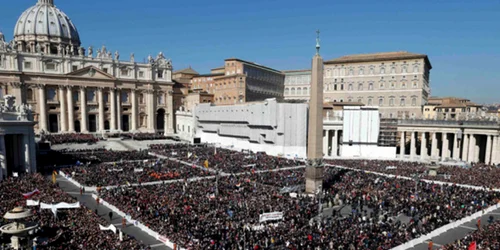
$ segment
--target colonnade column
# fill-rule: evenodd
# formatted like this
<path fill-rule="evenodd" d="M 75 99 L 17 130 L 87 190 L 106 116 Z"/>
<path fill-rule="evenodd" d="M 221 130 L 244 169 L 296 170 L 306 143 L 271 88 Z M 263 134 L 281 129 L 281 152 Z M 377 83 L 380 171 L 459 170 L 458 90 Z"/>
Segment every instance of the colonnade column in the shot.
<path fill-rule="evenodd" d="M 117 114 L 116 105 L 116 97 L 115 88 L 110 88 L 109 90 L 110 100 L 111 112 L 110 125 L 110 129 L 111 131 L 115 131 L 116 129 L 116 118 Z"/>
<path fill-rule="evenodd" d="M 39 120 L 38 118 L 39 126 L 39 131 L 43 131 L 47 132 L 48 131 L 47 126 L 47 117 L 46 102 L 46 98 L 45 85 L 39 84 L 37 85 L 39 97 L 37 103 L 39 107 Z"/>
<path fill-rule="evenodd" d="M 432 132 L 432 136 L 431 149 L 431 158 L 435 159 L 438 158 L 438 147 L 437 138 L 437 134 L 436 132 Z"/>
<path fill-rule="evenodd" d="M 75 125 L 74 112 L 74 107 L 72 86 L 67 86 L 67 93 L 68 111 L 68 124 L 69 132 L 75 132 L 75 128 L 74 123 Z"/>
<path fill-rule="evenodd" d="M 470 137 L 469 144 L 469 148 L 468 161 L 470 162 L 474 162 L 476 157 L 474 156 L 476 155 L 475 153 L 476 139 L 474 134 L 471 134 Z"/>
<path fill-rule="evenodd" d="M 331 156 L 333 156 L 337 157 L 338 155 L 338 132 L 337 130 L 333 130 L 332 141 L 332 149 Z"/>
<path fill-rule="evenodd" d="M 80 86 L 80 95 L 79 93 L 80 101 L 80 112 L 81 116 L 80 129 L 82 133 L 87 133 L 88 131 L 87 111 L 86 98 L 86 89 L 84 86 Z"/>
<path fill-rule="evenodd" d="M 174 132 L 174 118 L 175 112 L 173 108 L 173 92 L 174 91 L 171 90 L 167 91 L 167 108 L 166 112 L 167 116 L 165 120 L 165 122 L 168 124 L 165 124 L 165 128 L 167 132 L 173 134 Z M 194 110 L 190 111 L 193 112 L 194 112 Z"/>
<path fill-rule="evenodd" d="M 455 133 L 454 136 L 452 158 L 455 160 L 459 160 L 460 158 L 460 147 L 458 139 L 458 133 Z"/>
<path fill-rule="evenodd" d="M 323 130 L 324 134 L 323 132 L 323 154 L 324 156 L 328 156 L 329 134 L 329 130 Z"/>
<path fill-rule="evenodd" d="M 421 143 L 420 152 L 420 156 L 421 160 L 425 160 L 428 156 L 427 151 L 427 134 L 426 132 L 422 132 Z"/>
<path fill-rule="evenodd" d="M 67 130 L 67 125 L 66 106 L 66 102 L 65 87 L 63 86 L 59 86 L 59 94 L 60 114 L 60 118 L 59 116 L 60 124 L 60 131 L 62 132 L 66 132 Z"/>
<path fill-rule="evenodd" d="M 136 91 L 135 89 L 131 89 L 131 101 L 132 109 L 131 127 L 131 131 L 136 131 L 137 129 L 137 104 Z"/>
<path fill-rule="evenodd" d="M 416 155 L 416 144 L 415 131 L 411 131 L 410 133 L 411 133 L 410 151 L 410 157 L 411 159 L 415 159 Z"/>
<path fill-rule="evenodd" d="M 122 93 L 120 89 L 119 88 L 116 92 L 116 97 L 117 103 L 116 101 L 117 109 L 117 128 L 118 130 L 122 130 L 122 106 L 121 108 L 122 100 L 121 95 Z"/>
<path fill-rule="evenodd" d="M 469 150 L 469 136 L 468 134 L 464 134 L 463 139 L 462 155 L 462 161 L 468 162 Z"/>
<path fill-rule="evenodd" d="M 405 132 L 403 131 L 401 131 L 400 140 L 400 158 L 403 159 L 404 159 L 405 151 Z"/>
<path fill-rule="evenodd" d="M 442 157 L 441 159 L 443 160 L 449 157 L 449 144 L 448 137 L 446 132 L 443 132 L 442 135 L 442 149 L 441 151 Z"/>
<path fill-rule="evenodd" d="M 487 135 L 486 154 L 485 152 L 485 163 L 487 164 L 491 164 L 491 156 L 492 146 L 493 140 L 492 142 L 492 137 L 491 135 Z"/>
<path fill-rule="evenodd" d="M 491 164 L 497 164 L 499 161 L 500 160 L 499 157 L 500 152 L 498 152 L 499 146 L 499 137 L 495 135 L 493 137 L 493 142 L 491 160 Z"/>
<path fill-rule="evenodd" d="M 5 139 L 5 135 L 1 134 L 0 137 L 0 180 L 4 180 L 4 176 L 7 177 L 7 167 L 6 156 Z"/>
<path fill-rule="evenodd" d="M 100 87 L 98 89 L 98 97 L 99 121 L 99 129 L 102 133 L 103 132 L 105 131 L 104 120 L 104 102 L 103 93 L 103 89 L 104 88 Z"/>
<path fill-rule="evenodd" d="M 147 90 L 147 112 L 148 130 L 151 132 L 155 132 L 155 107 L 154 94 L 154 90 L 150 90 Z"/>
<path fill-rule="evenodd" d="M 30 135 L 28 134 L 23 134 L 23 147 L 22 147 L 24 150 L 24 167 L 25 167 L 24 171 L 27 173 L 32 173 L 34 172 L 31 166 L 31 162 L 30 155 L 31 155 L 30 150 Z"/>

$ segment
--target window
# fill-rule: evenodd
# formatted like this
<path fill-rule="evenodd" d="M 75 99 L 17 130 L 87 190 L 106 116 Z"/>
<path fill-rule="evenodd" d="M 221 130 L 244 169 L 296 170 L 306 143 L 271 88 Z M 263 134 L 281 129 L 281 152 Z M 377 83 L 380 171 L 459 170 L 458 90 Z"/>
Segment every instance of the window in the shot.
<path fill-rule="evenodd" d="M 401 106 L 405 106 L 405 98 L 401 98 L 400 105 Z"/>
<path fill-rule="evenodd" d="M 285 95 L 288 95 L 289 93 L 289 88 L 285 88 Z"/>
<path fill-rule="evenodd" d="M 383 106 L 384 99 L 383 98 L 379 98 L 379 106 Z"/>
<path fill-rule="evenodd" d="M 106 92 L 104 93 L 103 94 L 103 99 L 104 103 L 109 103 L 109 94 L 110 93 Z"/>
<path fill-rule="evenodd" d="M 51 88 L 47 89 L 47 100 L 51 101 L 55 101 L 56 95 L 56 90 L 54 88 Z"/>
<path fill-rule="evenodd" d="M 359 75 L 364 75 L 364 70 L 365 69 L 361 68 L 359 70 Z"/>
<path fill-rule="evenodd" d="M 307 94 L 307 89 L 305 86 L 302 91 L 302 94 L 305 95 Z"/>
<path fill-rule="evenodd" d="M 129 72 L 129 70 L 127 69 L 121 69 L 121 76 L 128 76 Z"/>
<path fill-rule="evenodd" d="M 353 101 L 351 97 L 350 99 L 349 97 L 348 102 L 352 102 Z"/>
<path fill-rule="evenodd" d="M 372 67 L 370 67 L 369 72 L 372 76 L 374 73 L 374 68 Z"/>
<path fill-rule="evenodd" d="M 299 86 L 297 89 L 297 95 L 300 95 L 302 92 L 302 90 Z"/>
<path fill-rule="evenodd" d="M 27 69 L 32 69 L 32 63 L 30 62 L 24 62 L 24 68 Z"/>
<path fill-rule="evenodd" d="M 384 83 L 380 83 L 380 88 L 383 89 L 384 87 Z"/>
<path fill-rule="evenodd" d="M 358 86 L 358 90 L 361 91 L 363 90 L 363 85 L 361 82 Z"/>
<path fill-rule="evenodd" d="M 348 90 L 351 91 L 353 90 L 353 85 L 351 84 L 348 85 Z"/>
<path fill-rule="evenodd" d="M 158 104 L 163 105 L 164 103 L 164 94 L 162 93 L 161 92 L 158 96 Z"/>
<path fill-rule="evenodd" d="M 127 103 L 129 102 L 128 93 L 124 91 L 122 92 L 121 93 L 121 102 L 123 103 Z"/>
<path fill-rule="evenodd" d="M 411 103 L 412 101 L 412 106 L 416 106 L 417 104 L 416 105 L 417 101 L 415 97 L 413 97 Z"/>
<path fill-rule="evenodd" d="M 33 101 L 33 90 L 31 89 L 27 89 L 27 100 L 29 101 Z M 1 92 L 1 88 L 0 90 Z"/>
<path fill-rule="evenodd" d="M 95 91 L 93 90 L 87 90 L 87 100 L 90 102 L 94 102 L 95 100 Z"/>
<path fill-rule="evenodd" d="M 420 72 L 419 71 L 419 69 L 418 65 L 415 65 L 413 68 L 413 72 L 416 73 Z"/>
<path fill-rule="evenodd" d="M 72 71 L 77 71 L 78 70 L 78 66 L 74 65 L 72 67 Z"/>
<path fill-rule="evenodd" d="M 395 88 L 395 83 L 393 81 L 391 84 L 391 88 L 395 89 L 393 88 Z"/>
<path fill-rule="evenodd" d="M 372 100 L 370 97 L 368 100 L 368 106 L 372 106 Z"/>
<path fill-rule="evenodd" d="M 358 98 L 357 102 L 359 103 L 363 103 L 363 102 L 362 98 Z"/>
<path fill-rule="evenodd" d="M 334 84 L 334 89 L 336 92 L 337 88 L 337 84 Z"/>
<path fill-rule="evenodd" d="M 367 89 L 372 90 L 373 90 L 373 83 L 369 83 L 369 88 Z"/>
<path fill-rule="evenodd" d="M 418 83 L 417 82 L 413 82 L 413 88 L 418 88 Z"/>
<path fill-rule="evenodd" d="M 406 83 L 404 81 L 401 85 L 401 88 L 406 88 Z"/>
<path fill-rule="evenodd" d="M 349 69 L 349 75 L 354 75 L 354 73 L 353 69 Z"/>
<path fill-rule="evenodd" d="M 295 89 L 296 88 L 291 88 L 291 95 L 295 95 L 296 94 Z"/>
<path fill-rule="evenodd" d="M 394 99 L 392 96 L 389 100 L 389 106 L 394 106 Z"/>
<path fill-rule="evenodd" d="M 402 73 L 407 73 L 407 67 L 405 64 L 402 68 Z"/>
<path fill-rule="evenodd" d="M 79 93 L 76 91 L 74 91 L 73 94 L 73 101 L 75 102 L 79 101 Z"/>
<path fill-rule="evenodd" d="M 385 68 L 381 67 L 383 68 L 380 68 L 380 74 L 385 74 Z"/>
<path fill-rule="evenodd" d="M 396 72 L 396 68 L 395 67 L 391 67 L 391 74 L 395 74 Z"/>
<path fill-rule="evenodd" d="M 108 73 L 108 68 L 103 68 L 102 70 L 106 73 Z"/>
<path fill-rule="evenodd" d="M 163 79 L 163 72 L 164 74 L 163 70 L 159 70 L 157 73 L 157 77 L 160 79 Z"/>
<path fill-rule="evenodd" d="M 341 84 L 341 90 L 344 90 L 344 84 Z"/>
<path fill-rule="evenodd" d="M 139 76 L 140 78 L 144 78 L 144 71 L 139 71 Z"/>

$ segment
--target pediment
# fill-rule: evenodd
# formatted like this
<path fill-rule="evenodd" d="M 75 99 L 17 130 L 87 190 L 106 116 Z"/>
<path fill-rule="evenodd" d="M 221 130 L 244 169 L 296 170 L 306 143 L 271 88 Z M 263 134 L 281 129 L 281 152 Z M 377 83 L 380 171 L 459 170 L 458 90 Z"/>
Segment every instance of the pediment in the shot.
<path fill-rule="evenodd" d="M 84 77 L 88 78 L 103 79 L 116 79 L 113 76 L 93 66 L 89 66 L 72 72 L 67 74 L 67 75 L 72 76 Z"/>

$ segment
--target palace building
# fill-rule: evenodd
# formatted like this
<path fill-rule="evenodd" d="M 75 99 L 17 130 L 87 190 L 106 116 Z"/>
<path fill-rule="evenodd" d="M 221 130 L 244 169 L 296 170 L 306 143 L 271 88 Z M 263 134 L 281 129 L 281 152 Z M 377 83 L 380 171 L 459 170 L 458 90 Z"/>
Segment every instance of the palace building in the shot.
<path fill-rule="evenodd" d="M 136 62 L 132 53 L 127 60 L 121 60 L 119 52 L 112 52 L 104 46 L 95 49 L 91 46 L 86 49 L 82 47 L 81 41 L 76 27 L 67 15 L 54 6 L 54 0 L 39 0 L 36 4 L 22 13 L 15 25 L 14 36 L 12 42 L 6 42 L 4 35 L 0 32 L 0 98 L 6 95 L 14 95 L 17 105 L 24 104 L 30 105 L 33 111 L 36 133 L 44 132 L 57 133 L 73 132 L 96 133 L 127 131 L 174 133 L 173 93 L 172 64 L 161 52 L 154 57 L 150 55 L 145 63 Z"/>

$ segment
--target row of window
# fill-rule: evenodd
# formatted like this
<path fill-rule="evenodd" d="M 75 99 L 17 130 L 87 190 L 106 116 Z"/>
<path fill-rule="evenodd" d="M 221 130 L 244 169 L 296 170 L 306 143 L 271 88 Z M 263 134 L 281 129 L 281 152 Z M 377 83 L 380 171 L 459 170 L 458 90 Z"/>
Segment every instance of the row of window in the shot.
<path fill-rule="evenodd" d="M 285 95 L 308 95 L 309 93 L 309 89 L 308 87 L 300 88 L 302 87 L 295 88 L 291 87 L 293 88 L 285 88 Z"/>
<path fill-rule="evenodd" d="M 388 106 L 395 106 L 397 105 L 395 97 L 389 97 L 388 100 Z M 351 98 L 349 98 L 345 101 L 349 102 L 353 102 L 356 101 L 360 103 L 364 103 L 363 97 L 362 99 L 361 97 L 357 99 Z M 399 106 L 406 106 L 407 104 L 407 100 L 404 96 L 399 99 Z M 410 100 L 410 105 L 413 106 L 417 106 L 417 97 L 412 97 Z M 383 106 L 387 103 L 385 103 L 385 98 L 381 97 L 378 100 L 378 106 Z M 373 100 L 373 98 L 369 97 L 366 104 L 370 106 L 374 105 Z M 344 99 L 334 99 L 333 102 L 344 102 Z M 327 101 L 329 101 L 329 98 L 327 98 Z"/>
<path fill-rule="evenodd" d="M 364 67 L 365 66 L 360 66 L 357 71 L 357 75 L 365 75 L 367 72 L 369 75 L 382 74 L 386 74 L 388 71 L 390 74 L 405 73 L 409 73 L 408 65 L 401 65 L 399 72 L 394 62 L 392 65 L 387 66 L 383 63 L 379 66 L 379 70 L 375 70 L 375 66 L 369 66 L 366 72 Z M 349 69 L 344 68 L 336 69 L 338 68 L 330 69 L 326 68 L 325 77 L 331 77 L 354 76 L 356 72 L 355 71 L 354 67 L 347 68 Z M 414 64 L 412 70 L 413 73 L 419 73 L 419 69 L 420 65 L 418 64 Z"/>
<path fill-rule="evenodd" d="M 46 94 L 47 101 L 51 101 L 54 102 L 58 100 L 58 96 L 57 92 L 55 88 L 48 88 Z M 97 102 L 97 94 L 95 90 L 87 90 L 87 94 L 86 98 L 88 102 Z M 130 97 L 128 92 L 122 92 L 120 97 L 121 103 L 130 104 Z M 165 104 L 165 93 L 161 93 L 157 95 L 157 103 L 161 105 Z M 34 101 L 34 94 L 32 89 L 27 89 L 27 101 Z M 80 91 L 73 91 L 73 101 L 76 102 L 80 101 Z M 145 104 L 145 97 L 143 93 L 139 93 L 138 97 L 139 99 L 139 104 Z M 103 92 L 103 99 L 105 103 L 109 103 L 109 92 Z M 0 90 L 1 92 L 1 87 Z"/>

